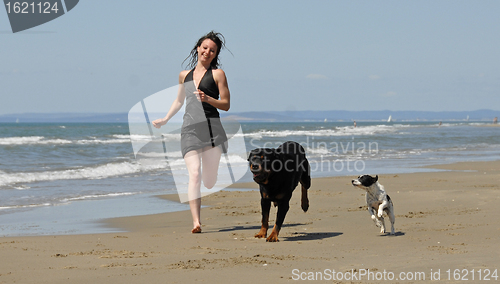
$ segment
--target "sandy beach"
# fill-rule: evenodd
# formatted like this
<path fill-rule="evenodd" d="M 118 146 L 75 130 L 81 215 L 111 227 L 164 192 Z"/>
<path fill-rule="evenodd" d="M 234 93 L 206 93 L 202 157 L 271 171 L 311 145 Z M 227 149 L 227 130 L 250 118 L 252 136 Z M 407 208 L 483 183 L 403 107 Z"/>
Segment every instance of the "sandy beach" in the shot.
<path fill-rule="evenodd" d="M 500 199 L 500 161 L 488 162 L 465 162 L 447 165 L 433 166 L 430 172 L 405 174 L 385 174 L 378 177 L 393 201 L 396 215 L 396 236 L 381 235 L 367 213 L 363 191 L 350 185 L 353 176 L 314 179 L 309 193 L 310 207 L 306 214 L 300 209 L 299 190 L 295 192 L 277 244 L 253 237 L 260 227 L 260 201 L 256 183 L 236 184 L 236 188 L 254 188 L 249 191 L 222 191 L 204 198 L 202 212 L 203 234 L 191 234 L 191 217 L 189 211 L 106 220 L 102 225 L 122 229 L 127 232 L 105 234 L 25 237 L 5 237 L 0 239 L 0 283 L 218 283 L 293 282 L 297 280 L 327 280 L 331 283 L 366 283 L 370 274 L 382 283 L 426 283 L 433 279 L 440 283 L 457 282 L 457 278 L 472 280 L 473 274 L 476 280 L 489 274 L 488 278 L 494 281 L 500 255 L 500 225 L 498 210 Z M 273 224 L 276 212 L 275 207 L 271 211 L 271 224 Z M 161 198 L 176 199 L 175 195 Z"/>

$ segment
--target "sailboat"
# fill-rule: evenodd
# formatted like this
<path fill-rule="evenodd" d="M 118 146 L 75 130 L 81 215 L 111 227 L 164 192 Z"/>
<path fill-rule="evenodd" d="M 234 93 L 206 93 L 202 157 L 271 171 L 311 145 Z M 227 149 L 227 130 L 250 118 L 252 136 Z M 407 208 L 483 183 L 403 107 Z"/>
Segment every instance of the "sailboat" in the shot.
<path fill-rule="evenodd" d="M 387 121 L 388 122 L 393 122 L 392 117 L 392 115 L 390 115 Z"/>

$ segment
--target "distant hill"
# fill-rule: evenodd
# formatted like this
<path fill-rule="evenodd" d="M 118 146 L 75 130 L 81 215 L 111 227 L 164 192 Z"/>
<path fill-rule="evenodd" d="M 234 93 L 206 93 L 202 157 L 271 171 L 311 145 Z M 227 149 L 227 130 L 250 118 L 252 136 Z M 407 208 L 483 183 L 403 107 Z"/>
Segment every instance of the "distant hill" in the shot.
<path fill-rule="evenodd" d="M 320 111 L 278 111 L 256 112 L 222 112 L 220 116 L 233 118 L 243 122 L 251 121 L 260 122 L 266 122 L 317 121 L 349 121 L 353 120 L 360 121 L 386 121 L 390 115 L 394 121 L 417 121 L 415 120 L 448 121 L 459 120 L 464 121 L 468 118 L 472 121 L 492 121 L 494 117 L 500 117 L 500 111 L 489 110 L 433 112 L 427 111 L 392 111 L 388 110 L 376 111 L 348 111 L 342 110 Z M 24 113 L 22 114 L 16 114 L 0 115 L 0 122 L 25 122 L 54 123 L 58 122 L 77 123 L 109 123 L 113 122 L 120 123 L 128 123 L 128 113 Z"/>

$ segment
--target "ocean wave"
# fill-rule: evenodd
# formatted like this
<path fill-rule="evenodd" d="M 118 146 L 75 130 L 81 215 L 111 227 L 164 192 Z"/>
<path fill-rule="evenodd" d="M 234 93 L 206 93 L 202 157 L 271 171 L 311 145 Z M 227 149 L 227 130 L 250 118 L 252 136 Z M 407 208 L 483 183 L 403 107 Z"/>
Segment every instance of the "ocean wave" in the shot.
<path fill-rule="evenodd" d="M 332 153 L 333 152 L 324 147 L 312 148 L 308 147 L 306 150 L 306 153 L 309 155 L 331 155 Z"/>
<path fill-rule="evenodd" d="M 85 200 L 92 199 L 99 199 L 109 197 L 129 196 L 132 195 L 140 194 L 142 192 L 122 192 L 120 193 L 114 193 L 98 194 L 86 195 L 68 198 L 64 198 L 60 201 L 64 203 L 65 203 L 73 201 Z"/>
<path fill-rule="evenodd" d="M 34 136 L 6 137 L 0 138 L 0 145 L 10 146 L 27 145 L 51 145 L 74 144 L 82 145 L 105 144 L 119 144 L 135 142 L 146 142 L 152 140 L 150 135 L 130 134 L 116 134 L 109 137 L 90 137 L 83 139 L 76 139 L 72 140 L 63 138 L 49 138 L 42 136 Z M 256 132 L 237 134 L 234 136 L 239 137 L 259 138 L 272 137 L 305 136 L 324 136 L 322 137 L 337 136 L 369 135 L 389 133 L 396 131 L 398 127 L 407 127 L 404 125 L 393 126 L 381 125 L 358 127 L 335 127 L 331 129 L 303 130 L 261 130 Z M 173 141 L 180 141 L 181 135 L 178 133 L 163 133 L 162 138 L 165 142 Z M 156 137 L 152 139 L 158 139 L 158 137 Z"/>
<path fill-rule="evenodd" d="M 41 136 L 27 136 L 25 137 L 8 137 L 0 138 L 0 145 L 26 145 L 37 144 L 41 145 L 52 144 L 68 144 L 72 143 L 72 141 L 65 139 L 45 139 L 45 137 Z"/>
<path fill-rule="evenodd" d="M 14 209 L 31 208 L 42 207 L 51 206 L 54 204 L 50 203 L 41 203 L 39 204 L 20 205 L 4 206 L 0 206 L 0 210 Z"/>
<path fill-rule="evenodd" d="M 180 151 L 173 151 L 171 152 L 166 152 L 168 153 L 160 152 L 141 152 L 137 154 L 139 159 L 150 158 L 154 159 L 173 158 L 182 158 L 182 152 Z"/>
<path fill-rule="evenodd" d="M 247 164 L 248 162 L 246 158 L 242 158 L 241 156 L 237 155 L 228 155 L 228 159 L 231 164 Z M 221 158 L 221 162 L 226 162 L 226 159 L 223 154 L 223 156 Z"/>
<path fill-rule="evenodd" d="M 328 149 L 323 147 L 313 148 L 307 148 L 306 153 L 311 160 L 334 159 L 352 159 L 375 160 L 389 160 L 393 159 L 397 160 L 411 158 L 416 158 L 421 157 L 425 159 L 429 159 L 436 155 L 440 157 L 462 155 L 469 155 L 472 153 L 487 153 L 490 151 L 496 152 L 500 149 L 500 145 L 493 145 L 485 143 L 477 143 L 475 144 L 459 145 L 447 147 L 427 148 L 423 149 L 419 148 L 395 149 L 376 148 L 372 149 L 357 148 L 353 148 L 352 144 L 345 144 L 349 145 L 346 149 L 340 148 L 334 148 Z"/>
<path fill-rule="evenodd" d="M 121 163 L 109 163 L 104 165 L 74 169 L 61 170 L 57 171 L 32 172 L 0 173 L 0 186 L 21 183 L 28 183 L 46 181 L 82 179 L 101 179 L 124 175 L 150 171 L 165 168 L 165 164 L 158 163 L 143 165 L 137 163 L 123 162 Z"/>
<path fill-rule="evenodd" d="M 154 163 L 164 164 L 165 158 L 170 168 L 175 169 L 185 169 L 185 162 L 180 151 L 174 155 L 169 155 L 172 153 L 167 153 L 167 155 L 160 153 L 145 153 L 145 155 L 141 154 L 141 158 L 139 159 L 139 163 L 150 165 Z M 236 165 L 245 164 L 245 166 L 248 162 L 247 159 L 242 157 L 239 155 L 227 155 L 227 159 L 225 155 L 221 155 L 220 161 L 219 163 L 220 165 L 224 164 L 228 162 L 232 165 Z"/>
<path fill-rule="evenodd" d="M 95 137 L 90 137 L 87 139 L 71 140 L 59 138 L 47 138 L 43 136 L 36 136 L 14 137 L 8 137 L 0 138 L 0 145 L 10 146 L 29 145 L 51 145 L 74 144 L 111 144 L 130 143 L 131 141 L 130 136 L 126 135 L 122 135 L 127 137 L 117 137 L 113 139 L 99 139 Z"/>
<path fill-rule="evenodd" d="M 111 136 L 114 138 L 119 139 L 128 139 L 130 142 L 131 138 L 133 140 L 142 140 L 147 141 L 151 140 L 151 136 L 149 135 L 144 135 L 134 134 L 130 135 L 126 134 L 116 134 Z"/>
<path fill-rule="evenodd" d="M 87 179 L 102 179 L 125 175 L 151 172 L 159 170 L 163 170 L 167 168 L 167 164 L 164 158 L 164 154 L 151 153 L 150 158 L 140 159 L 135 163 L 130 162 L 110 163 L 102 165 L 73 169 L 37 172 L 19 172 L 9 173 L 0 171 L 0 186 L 16 184 L 62 180 Z M 171 169 L 185 169 L 185 162 L 179 150 L 174 156 L 168 156 L 167 162 Z M 228 155 L 229 162 L 234 165 L 247 163 L 247 160 L 237 155 Z M 226 162 L 226 158 L 223 154 L 220 161 L 221 165 Z M 19 190 L 27 189 L 30 187 L 24 187 L 16 186 Z M 159 156 L 163 159 L 158 159 Z"/>
<path fill-rule="evenodd" d="M 338 127 L 330 129 L 304 130 L 275 130 L 277 131 L 261 130 L 256 132 L 240 134 L 238 135 L 240 136 L 252 138 L 277 137 L 300 136 L 322 136 L 326 137 L 331 136 L 342 136 L 365 135 L 385 134 L 389 133 L 396 132 L 398 127 L 393 126 L 381 125 L 374 125 L 376 126 L 356 127 Z M 405 127 L 404 125 L 399 127 Z"/>
<path fill-rule="evenodd" d="M 179 134 L 173 134 L 170 133 L 166 134 L 162 134 L 162 138 L 166 141 L 180 141 L 181 137 L 181 136 L 180 132 Z"/>
<path fill-rule="evenodd" d="M 126 138 L 116 139 L 102 139 L 93 138 L 89 139 L 85 139 L 77 140 L 71 143 L 80 144 L 113 144 L 130 143 L 131 140 Z"/>
<path fill-rule="evenodd" d="M 133 195 L 139 194 L 142 192 L 117 192 L 113 193 L 104 193 L 98 194 L 100 193 L 85 195 L 70 197 L 61 197 L 57 200 L 51 200 L 49 203 L 43 200 L 37 201 L 41 203 L 37 203 L 27 204 L 20 204 L 12 205 L 0 206 L 0 210 L 17 209 L 23 209 L 40 207 L 44 207 L 61 205 L 68 204 L 74 201 L 88 200 L 95 199 L 100 199 L 112 197 L 128 196 Z"/>
<path fill-rule="evenodd" d="M 428 155 L 436 155 L 443 156 L 452 155 L 457 155 L 457 152 L 464 155 L 468 155 L 472 152 L 497 151 L 500 147 L 500 145 L 493 145 L 485 143 L 475 143 L 477 144 L 459 145 L 447 147 L 428 148 L 422 149 L 418 148 L 408 149 L 380 149 L 376 155 L 372 155 L 369 157 L 376 159 L 398 159 L 421 156 L 425 156 L 426 160 L 427 159 L 433 158 Z"/>

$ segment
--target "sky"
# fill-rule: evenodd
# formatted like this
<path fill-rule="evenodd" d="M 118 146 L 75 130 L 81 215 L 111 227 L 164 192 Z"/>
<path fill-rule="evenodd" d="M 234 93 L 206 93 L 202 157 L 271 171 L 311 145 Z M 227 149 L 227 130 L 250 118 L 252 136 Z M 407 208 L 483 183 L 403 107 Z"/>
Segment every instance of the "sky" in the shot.
<path fill-rule="evenodd" d="M 498 16 L 500 1 L 250 1 L 80 0 L 77 6 L 63 16 L 47 23 L 19 33 L 12 33 L 6 10 L 0 9 L 0 114 L 25 113 L 123 113 L 148 96 L 177 84 L 179 72 L 184 69 L 182 63 L 201 36 L 212 30 L 223 33 L 228 50 L 222 50 L 220 57 L 222 68 L 226 73 L 231 94 L 231 112 L 311 110 L 386 110 L 463 111 L 482 109 L 500 110 L 500 20 Z"/>

